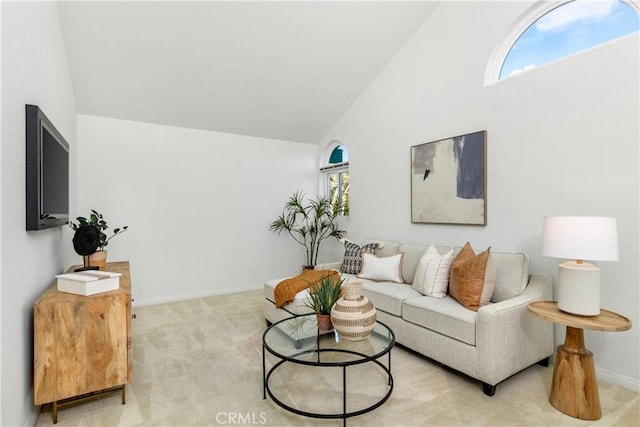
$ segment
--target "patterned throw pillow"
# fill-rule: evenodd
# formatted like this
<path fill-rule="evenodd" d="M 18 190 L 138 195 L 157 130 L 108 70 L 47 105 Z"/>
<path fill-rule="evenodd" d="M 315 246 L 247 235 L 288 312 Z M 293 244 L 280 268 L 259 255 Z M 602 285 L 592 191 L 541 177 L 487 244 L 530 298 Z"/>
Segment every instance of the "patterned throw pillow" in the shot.
<path fill-rule="evenodd" d="M 378 243 L 372 243 L 361 246 L 345 239 L 344 243 L 345 249 L 343 261 L 339 272 L 350 274 L 356 274 L 360 273 L 362 266 L 362 254 L 363 252 L 375 254 L 379 245 Z"/>

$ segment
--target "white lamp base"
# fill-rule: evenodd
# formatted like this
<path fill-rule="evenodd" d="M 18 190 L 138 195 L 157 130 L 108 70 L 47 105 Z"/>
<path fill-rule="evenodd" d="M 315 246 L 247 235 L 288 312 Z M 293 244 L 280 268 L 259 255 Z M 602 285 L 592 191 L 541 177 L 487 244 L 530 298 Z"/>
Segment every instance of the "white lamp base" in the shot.
<path fill-rule="evenodd" d="M 574 261 L 568 261 L 559 265 L 558 274 L 558 293 L 557 298 L 558 308 L 563 311 L 573 314 L 587 316 L 594 316 L 600 314 L 600 269 L 592 264 L 588 263 L 578 263 Z"/>

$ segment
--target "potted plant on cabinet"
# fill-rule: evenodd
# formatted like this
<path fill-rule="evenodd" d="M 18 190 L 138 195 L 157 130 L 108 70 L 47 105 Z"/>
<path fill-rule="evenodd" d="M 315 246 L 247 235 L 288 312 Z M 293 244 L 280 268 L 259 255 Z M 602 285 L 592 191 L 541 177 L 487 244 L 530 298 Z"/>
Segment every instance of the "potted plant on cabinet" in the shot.
<path fill-rule="evenodd" d="M 93 266 L 97 266 L 101 269 L 105 268 L 107 256 L 107 252 L 105 248 L 113 237 L 128 230 L 128 226 L 119 227 L 114 229 L 112 235 L 108 237 L 105 232 L 109 227 L 102 214 L 93 209 L 92 209 L 89 217 L 78 216 L 76 219 L 77 222 L 70 221 L 69 224 L 70 228 L 76 231 L 83 226 L 92 226 L 98 231 L 99 237 L 96 252 L 89 256 L 89 265 Z"/>
<path fill-rule="evenodd" d="M 345 279 L 340 277 L 336 272 L 328 272 L 328 274 L 324 275 L 316 282 L 310 285 L 309 291 L 305 305 L 310 308 L 316 313 L 319 330 L 330 330 L 332 327 L 330 314 L 333 306 L 340 297 L 342 284 L 345 282 Z"/>
<path fill-rule="evenodd" d="M 326 239 L 332 237 L 338 240 L 346 236 L 346 231 L 340 229 L 336 221 L 340 211 L 340 206 L 331 204 L 329 197 L 325 196 L 320 196 L 305 203 L 305 194 L 299 191 L 292 195 L 285 205 L 283 212 L 277 219 L 270 224 L 270 230 L 279 234 L 285 231 L 299 244 L 305 248 L 306 258 L 306 264 L 302 267 L 313 269 L 317 263 L 318 254 L 321 242 Z"/>

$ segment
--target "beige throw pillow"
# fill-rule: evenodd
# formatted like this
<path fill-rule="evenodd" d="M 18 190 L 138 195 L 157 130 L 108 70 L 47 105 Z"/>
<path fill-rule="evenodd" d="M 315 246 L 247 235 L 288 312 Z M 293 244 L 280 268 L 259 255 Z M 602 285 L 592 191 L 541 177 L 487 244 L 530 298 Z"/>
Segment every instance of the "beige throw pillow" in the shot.
<path fill-rule="evenodd" d="M 474 311 L 478 311 L 480 307 L 486 304 L 490 301 L 495 286 L 496 272 L 490 257 L 490 248 L 481 253 L 476 255 L 468 241 L 458 254 L 452 263 L 449 287 L 450 295 L 467 308 Z"/>
<path fill-rule="evenodd" d="M 447 294 L 449 284 L 450 268 L 454 258 L 453 249 L 444 254 L 440 254 L 435 246 L 431 245 L 423 255 L 418 263 L 417 269 L 412 283 L 412 287 L 424 295 L 436 298 L 444 298 Z"/>
<path fill-rule="evenodd" d="M 402 265 L 403 253 L 401 253 L 387 257 L 381 257 L 368 253 L 362 253 L 362 268 L 357 277 L 377 281 L 386 281 L 399 283 L 403 283 L 401 271 L 402 271 Z"/>

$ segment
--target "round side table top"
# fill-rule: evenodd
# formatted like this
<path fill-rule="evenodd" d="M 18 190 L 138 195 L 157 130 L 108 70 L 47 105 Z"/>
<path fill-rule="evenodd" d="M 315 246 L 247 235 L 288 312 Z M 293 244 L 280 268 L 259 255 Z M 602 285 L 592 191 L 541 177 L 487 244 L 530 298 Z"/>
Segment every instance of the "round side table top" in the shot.
<path fill-rule="evenodd" d="M 546 320 L 556 323 L 560 323 L 575 328 L 602 331 L 623 331 L 631 329 L 631 321 L 626 317 L 611 311 L 601 309 L 599 315 L 595 316 L 580 316 L 564 312 L 559 309 L 556 302 L 552 301 L 537 301 L 529 304 L 528 308 L 538 316 Z"/>

